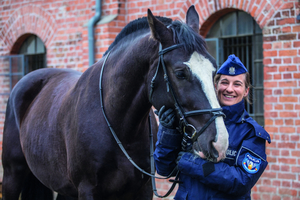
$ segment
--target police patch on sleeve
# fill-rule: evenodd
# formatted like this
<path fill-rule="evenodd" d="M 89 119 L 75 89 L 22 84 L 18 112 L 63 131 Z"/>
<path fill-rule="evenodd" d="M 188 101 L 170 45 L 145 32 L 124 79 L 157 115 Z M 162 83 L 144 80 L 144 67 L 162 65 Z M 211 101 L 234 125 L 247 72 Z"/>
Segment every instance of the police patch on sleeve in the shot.
<path fill-rule="evenodd" d="M 248 153 L 247 152 L 242 162 L 242 165 L 245 170 L 250 173 L 253 174 L 257 173 L 259 170 L 261 162 L 261 159 L 257 158 L 253 156 Z"/>

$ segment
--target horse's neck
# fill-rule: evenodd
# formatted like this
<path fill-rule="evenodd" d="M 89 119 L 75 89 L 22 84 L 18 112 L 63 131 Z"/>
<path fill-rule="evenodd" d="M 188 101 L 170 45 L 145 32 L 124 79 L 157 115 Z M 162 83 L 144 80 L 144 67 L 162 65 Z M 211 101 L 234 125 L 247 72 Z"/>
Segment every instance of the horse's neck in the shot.
<path fill-rule="evenodd" d="M 142 123 L 145 123 L 145 116 L 147 116 L 151 107 L 148 98 L 148 87 L 146 79 L 149 73 L 150 57 L 146 53 L 148 49 L 141 49 L 138 47 L 144 45 L 130 45 L 124 50 L 112 52 L 107 62 L 105 68 L 103 76 L 103 92 L 105 109 L 109 112 L 111 116 L 115 116 L 114 121 L 118 123 L 130 124 L 130 129 L 134 129 Z"/>

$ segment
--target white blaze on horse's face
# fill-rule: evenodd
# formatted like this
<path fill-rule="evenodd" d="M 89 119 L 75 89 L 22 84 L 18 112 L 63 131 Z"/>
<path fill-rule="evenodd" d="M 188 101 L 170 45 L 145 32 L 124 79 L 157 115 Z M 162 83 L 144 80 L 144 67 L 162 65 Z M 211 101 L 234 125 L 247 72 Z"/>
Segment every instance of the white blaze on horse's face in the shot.
<path fill-rule="evenodd" d="M 213 74 L 216 70 L 210 60 L 206 58 L 202 55 L 196 52 L 194 52 L 188 62 L 184 62 L 190 69 L 193 74 L 198 78 L 201 84 L 203 91 L 207 98 L 212 108 L 220 108 L 220 106 L 218 102 L 213 84 Z M 223 120 L 222 117 L 217 117 L 215 120 L 215 124 L 217 131 L 216 139 L 214 143 L 213 144 L 215 148 L 219 153 L 219 156 L 218 161 L 219 161 L 224 158 L 226 154 L 225 154 L 228 147 L 228 133 Z M 202 152 L 200 154 L 201 157 L 205 157 Z"/>

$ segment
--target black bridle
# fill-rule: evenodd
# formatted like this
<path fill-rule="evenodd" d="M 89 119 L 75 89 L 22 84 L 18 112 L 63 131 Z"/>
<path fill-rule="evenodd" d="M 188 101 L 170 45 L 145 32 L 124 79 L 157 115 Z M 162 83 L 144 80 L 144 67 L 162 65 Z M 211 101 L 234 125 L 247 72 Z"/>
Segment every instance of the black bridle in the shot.
<path fill-rule="evenodd" d="M 180 117 L 180 127 L 181 127 L 185 137 L 186 137 L 193 142 L 204 132 L 207 128 L 217 117 L 221 116 L 225 117 L 225 115 L 222 111 L 222 108 L 216 108 L 201 110 L 197 110 L 185 112 L 183 110 L 179 103 L 178 99 L 170 81 L 164 61 L 164 54 L 173 50 L 179 48 L 183 46 L 183 44 L 178 44 L 162 49 L 162 45 L 160 43 L 159 46 L 159 53 L 158 51 L 159 58 L 158 63 L 155 74 L 154 75 L 151 81 L 151 87 L 149 97 L 150 102 L 152 102 L 154 87 L 155 80 L 157 76 L 159 69 L 160 66 L 162 66 L 164 74 L 164 81 L 166 82 L 167 92 L 169 92 L 170 91 L 174 101 L 174 105 L 177 112 Z M 207 123 L 197 132 L 196 128 L 192 125 L 187 122 L 186 118 L 189 117 L 197 115 L 201 115 L 203 114 L 211 114 L 213 115 Z M 187 132 L 187 129 L 192 129 L 192 132 L 190 133 Z"/>

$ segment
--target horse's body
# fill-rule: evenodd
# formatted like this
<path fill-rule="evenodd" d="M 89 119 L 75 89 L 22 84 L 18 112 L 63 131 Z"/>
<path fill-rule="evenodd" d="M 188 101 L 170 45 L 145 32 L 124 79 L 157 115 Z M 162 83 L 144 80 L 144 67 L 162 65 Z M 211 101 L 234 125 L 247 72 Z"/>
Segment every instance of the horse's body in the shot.
<path fill-rule="evenodd" d="M 37 70 L 27 75 L 19 81 L 13 90 L 8 101 L 3 139 L 3 153 L 2 157 L 4 169 L 3 188 L 3 194 L 4 200 L 17 200 L 27 177 L 36 177 L 42 184 L 61 195 L 72 197 L 76 199 L 141 199 L 145 200 L 152 199 L 152 193 L 150 180 L 148 176 L 144 175 L 131 164 L 119 148 L 105 120 L 101 107 L 99 85 L 100 74 L 104 59 L 102 59 L 82 74 L 73 70 L 51 69 L 45 69 Z M 168 29 L 149 13 L 148 17 L 151 33 L 147 27 L 126 35 L 118 41 L 118 45 L 112 45 L 103 73 L 103 96 L 104 108 L 109 122 L 114 129 L 127 152 L 136 163 L 146 171 L 150 172 L 149 147 L 149 124 L 148 120 L 149 112 L 152 116 L 151 105 L 158 107 L 165 105 L 172 108 L 173 101 L 167 93 L 160 72 L 157 78 L 162 83 L 160 88 L 155 87 L 153 95 L 153 101 L 149 100 L 150 81 L 154 75 L 158 61 L 158 40 L 164 48 L 173 44 L 172 34 L 166 32 Z M 213 107 L 205 97 L 201 97 L 202 104 L 195 103 L 189 99 L 187 104 L 180 96 L 179 100 L 184 104 L 183 108 L 187 110 L 195 108 L 200 109 L 204 107 L 209 108 Z M 217 131 L 226 127 L 217 127 L 219 122 L 215 124 L 210 125 L 208 129 L 213 134 L 202 134 L 201 138 L 209 142 L 211 147 L 216 140 Z M 166 65 L 176 65 L 180 63 L 189 61 L 190 54 L 183 54 L 172 60 L 170 56 L 180 49 L 171 52 L 166 55 Z M 189 119 L 197 129 L 205 123 L 196 121 L 210 119 L 206 116 L 197 116 Z M 195 101 L 199 101 L 198 96 L 204 96 L 199 84 L 195 86 L 199 95 L 192 95 Z M 226 148 L 214 145 L 219 154 L 221 159 Z M 203 140 L 199 146 L 207 157 L 210 157 L 211 150 L 201 147 Z M 157 126 L 153 117 L 152 124 L 153 133 L 157 133 Z M 174 88 L 180 95 L 185 91 L 180 91 L 178 83 Z"/>
<path fill-rule="evenodd" d="M 103 199 L 114 199 L 114 190 L 125 194 L 118 199 L 150 198 L 152 194 L 148 181 L 149 177 L 141 175 L 130 163 L 119 149 L 104 120 L 100 109 L 99 85 L 97 81 L 89 82 L 96 79 L 92 77 L 100 74 L 99 68 L 91 68 L 83 75 L 75 71 L 69 70 L 43 69 L 30 74 L 20 81 L 17 86 L 17 94 L 12 93 L 13 99 L 21 104 L 9 101 L 5 126 L 5 131 L 10 133 L 4 135 L 5 143 L 10 144 L 20 137 L 21 144 L 15 145 L 13 151 L 8 154 L 8 147 L 4 145 L 3 152 L 4 166 L 6 158 L 15 162 L 22 161 L 24 166 L 28 165 L 30 169 L 46 186 L 59 193 L 76 197 L 78 195 L 76 187 L 87 187 L 82 182 L 82 177 L 95 181 L 91 184 L 97 185 L 98 190 L 102 190 Z M 111 115 L 112 120 L 116 116 L 121 121 L 111 120 L 124 125 L 119 128 L 114 124 L 117 132 L 128 133 L 128 138 L 120 136 L 120 139 L 128 152 L 137 163 L 149 172 L 149 146 L 141 143 L 149 144 L 149 137 L 146 114 L 139 120 L 135 119 L 137 125 L 129 119 L 136 118 L 125 112 L 123 116 L 117 113 Z M 140 185 L 146 185 L 143 187 L 134 188 L 135 184 Z M 134 194 L 126 193 L 131 187 Z M 111 180 L 98 182 L 97 177 L 101 180 Z M 17 127 L 20 123 L 20 135 Z M 24 151 L 15 152 L 17 148 Z M 17 157 L 10 153 L 18 153 Z M 19 183 L 15 180 L 14 187 Z M 139 123 L 147 125 L 140 127 Z M 35 115 L 29 115 L 32 111 Z M 116 110 L 119 105 L 115 104 Z M 126 105 L 128 109 L 131 105 Z M 122 170 L 126 169 L 126 173 Z"/>

